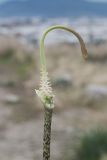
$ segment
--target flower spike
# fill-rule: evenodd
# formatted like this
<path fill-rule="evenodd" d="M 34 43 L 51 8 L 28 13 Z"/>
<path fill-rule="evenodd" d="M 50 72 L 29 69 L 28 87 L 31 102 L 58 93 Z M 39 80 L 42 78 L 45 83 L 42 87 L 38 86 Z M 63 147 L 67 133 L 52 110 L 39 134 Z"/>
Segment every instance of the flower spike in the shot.
<path fill-rule="evenodd" d="M 48 74 L 46 67 L 46 60 L 44 50 L 44 41 L 47 34 L 51 31 L 55 29 L 60 29 L 65 30 L 72 33 L 78 38 L 81 48 L 81 49 L 83 56 L 84 59 L 87 59 L 88 55 L 85 46 L 84 42 L 80 35 L 72 29 L 66 28 L 68 27 L 61 26 L 57 25 L 59 26 L 54 26 L 47 29 L 44 33 L 40 42 L 40 59 L 41 69 L 40 86 L 39 90 L 36 90 L 36 92 L 39 97 L 43 103 L 44 105 L 44 127 L 43 144 L 43 160 L 50 160 L 50 150 L 51 134 L 51 128 L 52 116 L 54 105 L 53 99 L 54 97 L 52 90 L 51 84 L 49 79 Z"/>
<path fill-rule="evenodd" d="M 40 57 L 41 71 L 40 86 L 39 90 L 35 90 L 37 94 L 43 103 L 45 107 L 50 108 L 50 109 L 54 107 L 53 99 L 54 95 L 53 94 L 51 85 L 50 81 L 48 77 L 48 73 L 46 67 L 46 61 L 44 49 L 44 41 L 48 33 L 53 30 L 57 29 L 61 29 L 69 32 L 74 34 L 77 38 L 79 41 L 81 48 L 82 54 L 84 59 L 87 59 L 88 55 L 85 45 L 85 44 L 82 38 L 75 30 L 59 25 L 55 26 L 53 26 L 48 28 L 44 33 L 41 39 L 40 44 Z"/>

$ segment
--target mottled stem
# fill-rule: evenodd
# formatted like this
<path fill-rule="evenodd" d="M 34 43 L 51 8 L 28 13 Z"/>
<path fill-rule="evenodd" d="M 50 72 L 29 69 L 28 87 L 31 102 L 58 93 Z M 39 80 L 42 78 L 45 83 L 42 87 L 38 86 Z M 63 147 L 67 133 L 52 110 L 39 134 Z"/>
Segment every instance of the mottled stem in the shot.
<path fill-rule="evenodd" d="M 53 109 L 51 108 L 44 107 L 44 129 L 43 144 L 43 160 L 50 160 L 50 149 L 51 135 L 51 127 L 52 115 Z"/>

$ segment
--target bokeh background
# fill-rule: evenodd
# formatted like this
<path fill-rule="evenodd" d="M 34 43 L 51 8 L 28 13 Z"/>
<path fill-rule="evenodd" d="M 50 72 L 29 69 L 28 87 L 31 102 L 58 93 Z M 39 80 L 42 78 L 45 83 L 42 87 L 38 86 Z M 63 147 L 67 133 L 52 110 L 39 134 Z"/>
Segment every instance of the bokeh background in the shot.
<path fill-rule="evenodd" d="M 39 48 L 39 41 L 45 29 L 50 26 L 55 25 L 64 25 L 73 28 L 80 33 L 86 44 L 89 56 L 87 61 L 83 60 L 79 44 L 77 40 L 74 36 L 69 34 L 64 31 L 59 30 L 51 32 L 47 37 L 45 43 L 45 49 L 47 60 L 47 67 L 52 84 L 55 96 L 55 107 L 53 115 L 51 153 L 51 159 L 58 160 L 107 160 L 107 90 L 107 0 L 57 0 L 8 0 L 0 0 L 0 160 L 42 160 L 42 146 L 43 124 L 43 106 L 36 94 L 35 91 L 39 86 L 40 77 Z"/>

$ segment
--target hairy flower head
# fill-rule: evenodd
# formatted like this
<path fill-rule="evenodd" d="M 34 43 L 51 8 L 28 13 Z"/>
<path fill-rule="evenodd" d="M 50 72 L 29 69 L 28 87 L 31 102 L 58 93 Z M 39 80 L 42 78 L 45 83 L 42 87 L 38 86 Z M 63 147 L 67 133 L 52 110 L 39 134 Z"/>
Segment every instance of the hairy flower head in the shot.
<path fill-rule="evenodd" d="M 42 70 L 41 73 L 40 86 L 39 90 L 35 90 L 37 94 L 45 106 L 49 108 L 53 108 L 54 107 L 53 103 L 54 105 L 53 101 L 53 97 L 54 97 L 51 85 L 48 75 L 48 74 L 49 73 L 44 70 Z"/>

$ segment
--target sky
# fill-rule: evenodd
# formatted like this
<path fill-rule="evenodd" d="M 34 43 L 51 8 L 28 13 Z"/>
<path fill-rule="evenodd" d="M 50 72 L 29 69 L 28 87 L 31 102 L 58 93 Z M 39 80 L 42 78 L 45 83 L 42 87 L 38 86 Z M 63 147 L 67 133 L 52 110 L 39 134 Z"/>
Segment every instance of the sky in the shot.
<path fill-rule="evenodd" d="M 107 3 L 107 0 L 84 0 L 90 2 L 91 2 L 95 3 L 93 2 L 102 3 Z"/>
<path fill-rule="evenodd" d="M 2 3 L 8 0 L 0 0 L 0 3 Z"/>
<path fill-rule="evenodd" d="M 7 1 L 11 1 L 9 0 L 0 0 L 0 4 L 1 4 Z M 25 0 L 20 0 L 22 1 L 23 1 Z M 18 1 L 19 1 L 19 0 L 18 0 Z"/>
<path fill-rule="evenodd" d="M 103 3 L 107 3 L 107 0 L 83 0 L 86 1 L 91 2 L 96 3 L 94 2 Z M 9 0 L 0 0 L 0 4 L 6 2 L 7 1 L 11 1 Z M 80 0 L 78 0 L 78 1 L 79 1 Z"/>

